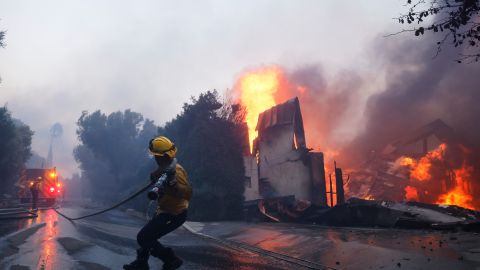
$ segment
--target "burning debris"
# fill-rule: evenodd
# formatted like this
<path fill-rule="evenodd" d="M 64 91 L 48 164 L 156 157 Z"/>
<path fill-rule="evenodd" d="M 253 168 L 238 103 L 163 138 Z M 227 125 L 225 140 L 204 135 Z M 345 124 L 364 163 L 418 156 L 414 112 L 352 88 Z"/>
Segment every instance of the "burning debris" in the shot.
<path fill-rule="evenodd" d="M 410 185 L 405 187 L 406 195 L 406 199 L 415 201 L 430 202 L 441 204 L 456 205 L 471 209 L 477 209 L 473 204 L 472 187 L 472 183 L 473 167 L 466 162 L 462 162 L 459 168 L 448 162 L 447 150 L 452 150 L 449 148 L 457 145 L 448 146 L 444 142 L 436 149 L 429 152 L 418 160 L 410 157 L 400 157 L 400 165 L 408 168 L 408 172 L 410 181 Z M 440 196 L 432 192 L 429 184 L 434 180 L 435 173 L 438 178 L 436 184 L 441 186 Z M 467 150 L 463 154 L 468 155 Z M 458 150 L 462 151 L 461 146 Z"/>
<path fill-rule="evenodd" d="M 319 224 L 338 226 L 369 226 L 393 228 L 416 229 L 459 229 L 477 231 L 480 229 L 480 213 L 475 211 L 456 206 L 428 204 L 415 202 L 395 202 L 380 200 L 365 200 L 353 198 L 346 203 L 329 209 L 316 210 L 315 214 L 309 216 L 307 220 Z"/>
<path fill-rule="evenodd" d="M 369 197 L 397 201 L 414 201 L 435 204 L 457 205 L 468 209 L 479 209 L 479 202 L 474 200 L 474 192 L 473 188 L 474 174 L 471 152 L 455 135 L 452 129 L 440 120 L 436 120 L 408 136 L 388 145 L 380 154 L 376 154 L 359 170 L 352 172 L 354 179 L 349 184 L 348 189 L 351 195 L 363 198 Z"/>

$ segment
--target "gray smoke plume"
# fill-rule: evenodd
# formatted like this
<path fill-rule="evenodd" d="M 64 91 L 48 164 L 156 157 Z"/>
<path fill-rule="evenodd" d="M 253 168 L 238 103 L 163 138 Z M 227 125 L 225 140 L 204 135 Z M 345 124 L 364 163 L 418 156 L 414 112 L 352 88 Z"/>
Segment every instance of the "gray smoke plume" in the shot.
<path fill-rule="evenodd" d="M 350 106 L 357 102 L 361 87 L 364 83 L 363 79 L 356 73 L 352 71 L 344 71 L 333 79 L 326 79 L 322 68 L 319 64 L 303 66 L 292 71 L 287 74 L 289 86 L 282 95 L 288 98 L 298 96 L 300 100 L 302 113 L 304 121 L 308 146 L 323 151 L 327 149 L 335 148 L 342 140 L 335 133 L 339 128 L 350 116 L 349 111 Z"/>
<path fill-rule="evenodd" d="M 398 138 L 438 118 L 443 120 L 454 129 L 456 133 L 464 138 L 466 143 L 477 149 L 480 145 L 480 127 L 479 123 L 480 115 L 480 63 L 464 64 L 459 64 L 454 61 L 459 51 L 447 46 L 435 57 L 435 44 L 438 37 L 426 37 L 422 40 L 412 40 L 407 37 L 403 42 L 387 46 L 389 40 L 378 43 L 374 52 L 378 52 L 378 59 L 385 68 L 387 73 L 386 88 L 382 91 L 369 97 L 365 110 L 366 124 L 364 132 L 357 137 L 346 152 L 350 155 L 355 155 L 360 158 L 373 150 L 377 151 L 393 140 Z"/>
<path fill-rule="evenodd" d="M 441 119 L 454 130 L 456 141 L 471 150 L 465 151 L 458 145 L 451 145 L 445 155 L 445 164 L 453 170 L 459 169 L 465 164 L 472 168 L 469 192 L 472 196 L 472 204 L 477 210 L 480 206 L 480 139 L 480 127 L 479 123 L 480 115 L 480 63 L 459 64 L 454 61 L 458 55 L 458 49 L 444 47 L 441 53 L 435 58 L 435 37 L 429 37 L 422 40 L 413 40 L 407 39 L 391 46 L 385 46 L 385 41 L 377 45 L 376 50 L 382 65 L 387 70 L 386 86 L 384 90 L 369 97 L 365 110 L 366 122 L 364 131 L 357 136 L 341 153 L 344 161 L 351 168 L 366 169 L 367 161 L 388 144 L 437 119 Z M 440 180 L 446 177 L 438 177 L 438 173 L 445 174 L 447 168 L 443 167 L 434 177 L 436 182 L 427 188 L 430 194 L 436 198 L 440 193 Z M 426 202 L 436 203 L 434 199 Z"/>

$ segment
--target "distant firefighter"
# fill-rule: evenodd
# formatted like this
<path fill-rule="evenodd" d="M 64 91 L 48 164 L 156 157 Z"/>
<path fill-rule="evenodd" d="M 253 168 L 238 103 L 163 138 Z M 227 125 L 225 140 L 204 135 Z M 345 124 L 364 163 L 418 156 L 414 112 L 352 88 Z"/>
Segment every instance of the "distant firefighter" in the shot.
<path fill-rule="evenodd" d="M 32 208 L 33 210 L 37 210 L 37 203 L 38 199 L 40 182 L 41 182 L 42 178 L 40 177 L 37 178 L 30 182 L 30 189 L 32 197 Z"/>

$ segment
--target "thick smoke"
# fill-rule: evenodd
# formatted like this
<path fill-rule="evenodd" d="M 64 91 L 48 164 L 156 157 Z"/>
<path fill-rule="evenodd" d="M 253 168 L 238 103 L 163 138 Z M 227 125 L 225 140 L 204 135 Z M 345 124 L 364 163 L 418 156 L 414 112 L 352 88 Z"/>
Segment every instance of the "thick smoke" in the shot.
<path fill-rule="evenodd" d="M 385 69 L 386 79 L 385 89 L 369 97 L 365 109 L 365 128 L 341 153 L 343 159 L 350 168 L 365 169 L 368 160 L 388 144 L 437 119 L 441 119 L 455 131 L 455 140 L 464 146 L 453 145 L 445 156 L 445 161 L 457 175 L 457 186 L 468 182 L 459 182 L 462 178 L 469 179 L 467 191 L 472 195 L 471 205 L 476 208 L 480 207 L 480 200 L 477 195 L 480 191 L 480 154 L 480 125 L 478 125 L 480 117 L 480 63 L 460 64 L 455 62 L 459 51 L 453 48 L 444 47 L 440 54 L 434 58 L 436 38 L 430 37 L 421 40 L 406 40 L 395 45 L 384 46 L 392 41 L 388 40 L 376 46 L 376 50 L 380 64 Z M 441 184 L 441 179 L 447 179 L 434 174 L 435 184 L 430 184 L 424 188 L 436 196 L 440 194 Z M 436 202 L 431 197 L 427 202 Z M 463 146 L 467 147 L 467 151 L 463 150 Z"/>
<path fill-rule="evenodd" d="M 287 73 L 288 87 L 282 88 L 276 97 L 278 103 L 297 95 L 300 99 L 304 121 L 308 146 L 325 152 L 327 169 L 335 158 L 344 169 L 365 170 L 369 160 L 389 144 L 438 119 L 442 120 L 454 130 L 457 142 L 471 150 L 467 153 L 458 145 L 451 145 L 445 159 L 451 169 L 459 172 L 463 168 L 473 168 L 465 179 L 469 179 L 471 185 L 470 192 L 477 195 L 480 191 L 479 174 L 480 164 L 480 124 L 480 67 L 480 63 L 458 64 L 455 60 L 458 56 L 459 50 L 445 45 L 439 55 L 435 56 L 437 36 L 425 36 L 421 39 L 412 39 L 408 36 L 397 36 L 390 38 L 383 38 L 373 46 L 370 62 L 372 68 L 366 72 L 345 71 L 333 79 L 327 79 L 321 67 L 317 65 L 306 66 Z M 368 71 L 384 76 L 382 87 L 373 94 L 368 92 L 369 86 L 378 87 L 378 81 L 368 81 Z M 350 137 L 342 137 L 339 131 L 345 128 L 345 122 L 357 133 Z M 441 192 L 435 192 L 430 185 L 428 189 L 433 197 L 426 201 L 434 203 Z M 361 120 L 363 125 L 353 126 L 351 119 Z M 442 177 L 437 177 L 434 170 L 432 170 L 439 189 Z M 473 196 L 473 205 L 479 208 L 480 200 Z M 456 186 L 453 181 L 450 185 Z"/>
<path fill-rule="evenodd" d="M 406 34 L 385 38 L 379 38 L 365 62 L 369 62 L 369 69 L 361 71 L 346 70 L 339 73 L 333 78 L 326 76 L 322 66 L 317 64 L 308 65 L 292 70 L 282 71 L 281 86 L 275 96 L 276 103 L 280 103 L 296 96 L 299 96 L 304 121 L 308 147 L 325 152 L 327 159 L 337 159 L 344 167 L 352 168 L 362 166 L 372 153 L 380 151 L 388 144 L 437 119 L 441 119 L 454 130 L 464 144 L 476 149 L 480 149 L 480 126 L 476 125 L 480 117 L 480 63 L 459 64 L 455 61 L 460 51 L 445 44 L 440 54 L 436 56 L 436 43 L 439 36 L 422 36 L 422 38 L 412 38 Z M 378 78 L 371 78 L 371 74 L 378 74 Z M 371 88 L 377 90 L 371 95 Z M 379 90 L 379 81 L 383 83 Z"/>
<path fill-rule="evenodd" d="M 451 48 L 444 47 L 440 54 L 435 58 L 435 37 L 429 37 L 422 40 L 413 40 L 407 39 L 402 42 L 388 46 L 384 46 L 392 41 L 386 40 L 376 46 L 376 51 L 387 75 L 386 80 L 386 86 L 384 90 L 369 97 L 365 110 L 366 122 L 364 132 L 357 137 L 350 147 L 349 155 L 355 154 L 359 159 L 371 151 L 377 151 L 390 142 L 422 126 L 439 118 L 443 120 L 454 129 L 457 134 L 465 138 L 466 143 L 477 149 L 480 145 L 480 127 L 477 123 L 480 118 L 480 64 L 476 63 L 468 64 L 458 64 L 454 61 L 459 51 Z"/>
<path fill-rule="evenodd" d="M 292 71 L 287 74 L 288 87 L 282 88 L 276 96 L 277 102 L 282 102 L 295 96 L 299 96 L 303 116 L 308 147 L 327 152 L 332 155 L 334 155 L 338 147 L 345 142 L 345 136 L 338 135 L 338 130 L 347 122 L 350 117 L 353 117 L 351 109 L 352 105 L 357 102 L 363 82 L 360 76 L 353 72 L 344 71 L 339 75 L 332 79 L 326 79 L 325 73 L 320 65 L 307 65 Z"/>

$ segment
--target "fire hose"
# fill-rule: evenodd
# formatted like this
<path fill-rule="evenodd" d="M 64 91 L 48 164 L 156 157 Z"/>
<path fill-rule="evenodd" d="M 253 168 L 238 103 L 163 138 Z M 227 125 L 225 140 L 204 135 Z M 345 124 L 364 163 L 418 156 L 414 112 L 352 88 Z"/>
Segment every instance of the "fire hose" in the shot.
<path fill-rule="evenodd" d="M 53 210 L 61 216 L 71 221 L 78 220 L 97 215 L 107 212 L 116 208 L 124 204 L 133 199 L 142 193 L 155 183 L 149 183 L 139 190 L 131 195 L 127 198 L 121 201 L 110 207 L 94 213 L 83 216 L 73 218 L 66 215 L 57 210 L 56 207 L 48 208 Z M 39 216 L 34 212 L 26 209 L 17 208 L 4 209 L 9 211 L 4 211 L 0 210 L 0 220 L 11 219 L 35 218 Z"/>
<path fill-rule="evenodd" d="M 148 189 L 153 185 L 156 183 L 149 182 L 149 183 L 139 190 L 131 195 L 127 198 L 121 201 L 110 207 L 97 212 L 82 216 L 73 218 L 66 215 L 60 212 L 56 209 L 54 209 L 59 215 L 71 221 L 73 221 L 83 219 L 89 217 L 95 216 L 109 211 L 114 209 L 124 204 L 133 199 Z"/>
<path fill-rule="evenodd" d="M 120 206 L 133 199 L 148 189 L 153 185 L 153 189 L 148 193 L 148 198 L 152 201 L 157 199 L 159 195 L 158 192 L 163 188 L 168 185 L 172 186 L 176 183 L 175 179 L 175 175 L 177 162 L 175 158 L 170 164 L 162 173 L 159 177 L 156 182 L 150 182 L 141 189 L 136 192 L 127 198 L 112 206 L 108 208 L 94 213 L 79 217 L 73 218 L 69 217 L 55 209 L 54 210 L 61 216 L 71 221 L 78 220 L 97 215 L 107 212 L 116 208 Z"/>

